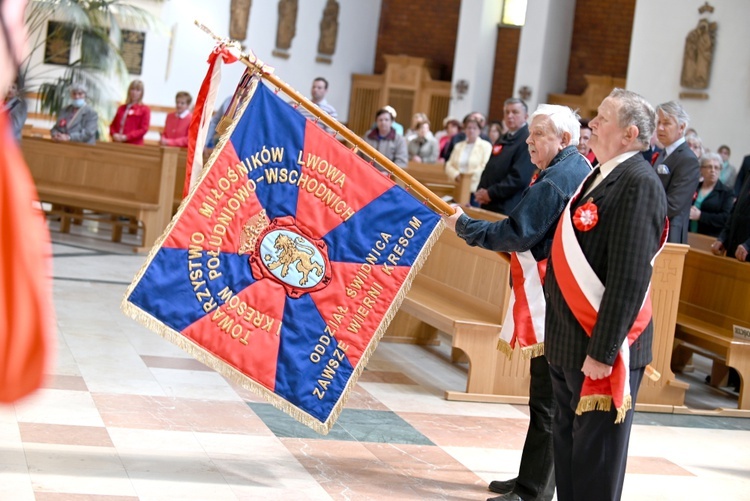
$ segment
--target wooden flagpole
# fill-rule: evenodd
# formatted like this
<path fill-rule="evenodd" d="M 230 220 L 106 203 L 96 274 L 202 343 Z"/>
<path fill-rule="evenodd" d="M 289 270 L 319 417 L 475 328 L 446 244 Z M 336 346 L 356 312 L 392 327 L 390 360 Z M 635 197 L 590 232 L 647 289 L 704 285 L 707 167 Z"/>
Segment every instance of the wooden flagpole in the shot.
<path fill-rule="evenodd" d="M 313 103 L 274 74 L 267 71 L 263 62 L 253 56 L 240 52 L 240 61 L 293 99 L 319 120 L 335 131 L 355 146 L 354 151 L 360 150 L 377 162 L 402 182 L 409 189 L 416 193 L 437 212 L 444 215 L 451 215 L 456 212 L 451 205 L 424 186 L 406 171 L 398 166 L 338 121 L 332 118 Z M 218 43 L 229 44 L 233 43 L 239 46 L 237 42 L 219 38 L 206 27 L 196 20 L 195 24 L 201 29 L 215 39 Z"/>

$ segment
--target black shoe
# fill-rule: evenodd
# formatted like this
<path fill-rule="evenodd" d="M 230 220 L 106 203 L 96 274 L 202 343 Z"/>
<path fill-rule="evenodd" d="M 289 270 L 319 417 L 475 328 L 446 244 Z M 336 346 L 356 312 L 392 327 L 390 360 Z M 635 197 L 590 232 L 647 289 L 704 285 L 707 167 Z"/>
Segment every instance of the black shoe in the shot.
<path fill-rule="evenodd" d="M 510 493 L 502 494 L 496 497 L 488 498 L 487 497 L 487 501 L 523 501 L 521 497 L 516 494 L 512 492 L 508 492 Z"/>
<path fill-rule="evenodd" d="M 512 492 L 515 486 L 516 478 L 511 479 L 503 481 L 493 481 L 489 484 L 488 489 L 492 492 L 500 494 L 507 494 Z"/>

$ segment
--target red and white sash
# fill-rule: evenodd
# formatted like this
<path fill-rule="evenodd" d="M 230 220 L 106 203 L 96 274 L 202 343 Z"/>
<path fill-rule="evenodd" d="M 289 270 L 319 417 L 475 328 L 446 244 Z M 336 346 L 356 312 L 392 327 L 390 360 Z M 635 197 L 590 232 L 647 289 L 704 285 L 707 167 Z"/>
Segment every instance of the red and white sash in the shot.
<path fill-rule="evenodd" d="M 522 355 L 526 358 L 533 358 L 544 354 L 544 328 L 546 305 L 543 289 L 543 285 L 546 272 L 547 259 L 537 262 L 530 251 L 512 252 L 510 266 L 512 281 L 512 294 L 509 302 L 509 306 L 503 323 L 497 348 L 510 358 L 517 343 L 521 348 Z"/>
<path fill-rule="evenodd" d="M 570 209 L 572 203 L 578 199 L 578 192 L 569 202 L 558 224 L 554 238 L 551 253 L 554 264 L 556 280 L 566 303 L 586 333 L 590 337 L 595 325 L 605 288 L 590 265 L 580 246 L 574 230 Z M 609 377 L 595 381 L 586 377 L 581 392 L 580 400 L 576 411 L 579 415 L 586 411 L 595 410 L 609 411 L 613 402 L 617 411 L 616 424 L 624 421 L 627 410 L 631 408 L 632 402 L 629 380 L 629 347 L 649 324 L 652 316 L 650 284 L 637 317 L 620 348 Z M 665 222 L 659 249 L 650 262 L 652 267 L 656 258 L 664 246 L 668 232 L 668 221 Z"/>

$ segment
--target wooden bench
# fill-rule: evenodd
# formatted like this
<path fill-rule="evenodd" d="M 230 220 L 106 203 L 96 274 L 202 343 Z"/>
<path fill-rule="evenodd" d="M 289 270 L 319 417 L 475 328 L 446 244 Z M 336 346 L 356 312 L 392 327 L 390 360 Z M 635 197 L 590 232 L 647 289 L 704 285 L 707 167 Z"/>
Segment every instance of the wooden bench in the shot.
<path fill-rule="evenodd" d="M 704 249 L 710 239 L 690 235 L 691 248 L 686 258 L 675 333 L 676 343 L 672 361 L 675 370 L 680 370 L 694 352 L 706 356 L 713 361 L 711 384 L 719 387 L 725 380 L 729 367 L 736 369 L 741 378 L 738 406 L 739 410 L 750 410 L 750 396 L 747 383 L 750 376 L 750 339 L 735 338 L 733 330 L 734 325 L 750 329 L 750 265 L 731 258 L 714 255 Z"/>
<path fill-rule="evenodd" d="M 645 377 L 640 387 L 635 410 L 673 413 L 680 408 L 684 408 L 685 393 L 689 387 L 687 383 L 677 380 L 671 369 L 671 361 L 674 342 L 674 329 L 679 303 L 679 296 L 682 283 L 684 260 L 689 247 L 682 244 L 667 244 L 655 261 L 652 279 L 651 296 L 653 312 L 654 334 L 652 349 L 653 358 L 650 365 L 662 375 L 657 382 Z"/>
<path fill-rule="evenodd" d="M 458 181 L 450 179 L 446 174 L 444 164 L 431 164 L 416 162 L 409 162 L 406 169 L 407 172 L 425 186 L 439 196 L 451 196 L 455 202 L 464 205 L 468 205 L 470 200 L 471 190 L 471 174 L 461 174 Z"/>
<path fill-rule="evenodd" d="M 528 394 L 529 363 L 522 358 L 517 349 L 509 363 L 505 355 L 496 349 L 499 334 L 510 296 L 508 261 L 496 253 L 468 245 L 450 230 L 444 230 L 403 302 L 400 310 L 388 328 L 383 341 L 423 344 L 436 344 L 438 331 L 451 335 L 452 347 L 464 353 L 469 363 L 466 392 L 446 391 L 446 400 L 525 402 Z M 503 219 L 502 215 L 478 209 L 465 209 L 472 217 L 493 220 Z"/>
<path fill-rule="evenodd" d="M 49 140 L 34 138 L 25 138 L 21 143 L 23 152 L 35 183 L 41 201 L 61 206 L 78 208 L 132 218 L 143 225 L 142 245 L 135 248 L 136 252 L 150 249 L 171 219 L 173 199 L 175 190 L 175 176 L 179 149 L 175 148 L 144 145 L 138 146 L 109 143 L 99 143 L 92 145 L 73 143 L 56 143 Z M 70 219 L 81 216 L 61 213 L 61 232 L 69 231 Z M 117 218 L 113 218 L 113 240 L 118 242 L 122 227 L 117 222 Z"/>
<path fill-rule="evenodd" d="M 446 229 L 436 244 L 384 337 L 383 341 L 423 344 L 435 344 L 438 331 L 450 334 L 453 348 L 464 352 L 469 361 L 469 370 L 465 392 L 446 391 L 446 399 L 485 402 L 526 403 L 528 399 L 529 364 L 516 349 L 510 360 L 495 348 L 510 296 L 508 262 L 496 253 L 468 245 L 451 231 Z M 640 389 L 638 410 L 672 412 L 683 405 L 688 385 L 677 380 L 670 368 L 683 263 L 688 246 L 676 244 L 668 244 L 655 262 L 652 292 L 655 331 L 652 366 L 662 375 L 658 381 L 644 380 Z M 472 217 L 490 220 L 501 220 L 504 216 L 479 209 L 465 209 Z"/>

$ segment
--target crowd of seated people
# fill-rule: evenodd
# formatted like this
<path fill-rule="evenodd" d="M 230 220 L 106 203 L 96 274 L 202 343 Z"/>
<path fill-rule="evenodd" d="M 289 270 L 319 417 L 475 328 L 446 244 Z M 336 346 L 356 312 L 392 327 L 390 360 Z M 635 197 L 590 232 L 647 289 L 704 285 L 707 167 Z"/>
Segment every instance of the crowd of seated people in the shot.
<path fill-rule="evenodd" d="M 687 231 L 718 237 L 712 250 L 744 261 L 750 247 L 750 156 L 744 158 L 739 169 L 730 163 L 731 148 L 724 143 L 713 152 L 706 147 L 695 129 L 688 127 L 689 116 L 678 102 L 672 101 L 657 106 L 657 125 L 649 150 L 644 153 L 662 180 L 668 197 L 671 223 L 670 241 L 686 242 Z M 364 135 L 364 139 L 400 167 L 406 167 L 407 162 L 442 163 L 448 179 L 456 179 L 460 173 L 472 173 L 472 203 L 477 203 L 474 196 L 486 167 L 503 149 L 513 143 L 516 131 L 523 130 L 524 123 L 515 124 L 513 115 L 507 117 L 514 129 L 509 130 L 505 120 L 487 123 L 484 115 L 478 111 L 467 114 L 462 125 L 455 117 L 444 117 L 441 129 L 433 134 L 429 118 L 422 112 L 413 114 L 410 126 L 406 131 L 396 121 L 396 111 L 389 105 L 377 111 L 373 127 Z M 76 82 L 69 89 L 69 102 L 58 114 L 49 135 L 53 141 L 94 144 L 98 138 L 98 114 L 87 98 L 87 88 Z M 141 80 L 133 80 L 128 87 L 126 102 L 119 107 L 109 127 L 111 141 L 141 146 L 150 127 L 151 109 L 143 103 L 144 85 Z M 192 95 L 181 90 L 175 97 L 175 111 L 167 115 L 159 143 L 163 145 L 186 147 L 191 114 Z M 18 141 L 27 115 L 27 103 L 19 94 L 18 81 L 8 89 L 2 107 L 10 117 L 14 135 Z M 587 121 L 582 120 L 578 151 L 595 167 L 598 162 L 588 145 L 591 134 Z M 490 209 L 491 204 L 480 200 L 481 204 Z M 488 193 L 483 186 L 483 197 Z"/>
<path fill-rule="evenodd" d="M 86 86 L 77 82 L 68 86 L 69 98 L 65 106 L 57 113 L 54 124 L 50 129 L 50 140 L 57 142 L 67 142 L 95 144 L 99 137 L 99 113 L 89 100 Z M 126 102 L 119 107 L 109 126 L 109 139 L 115 142 L 137 145 L 142 145 L 151 124 L 151 108 L 143 103 L 144 85 L 141 80 L 133 80 L 128 87 Z M 158 144 L 169 146 L 186 147 L 188 142 L 188 131 L 192 116 L 191 108 L 192 97 L 188 92 L 180 91 L 175 96 L 175 111 L 168 114 Z M 17 140 L 21 141 L 21 133 L 27 117 L 27 103 L 19 94 L 19 84 L 15 81 L 6 94 L 2 108 L 10 116 L 14 134 Z"/>

